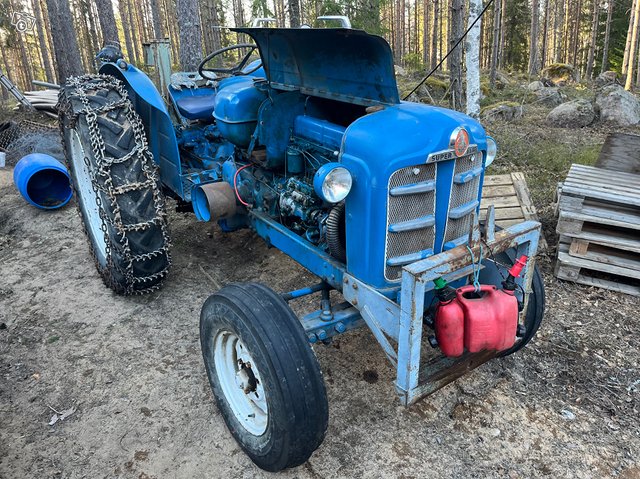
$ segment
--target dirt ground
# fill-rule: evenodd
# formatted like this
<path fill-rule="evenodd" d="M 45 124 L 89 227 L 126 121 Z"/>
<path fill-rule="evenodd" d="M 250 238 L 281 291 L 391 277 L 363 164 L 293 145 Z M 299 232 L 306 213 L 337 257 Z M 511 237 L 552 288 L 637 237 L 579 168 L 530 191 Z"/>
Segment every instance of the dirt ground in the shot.
<path fill-rule="evenodd" d="M 25 203 L 13 187 L 9 168 L 0 171 L 0 478 L 225 478 L 270 476 L 256 468 L 234 442 L 214 404 L 200 356 L 198 322 L 200 306 L 211 292 L 231 281 L 258 280 L 282 292 L 313 281 L 306 271 L 247 231 L 226 235 L 183 214 L 171 213 L 174 264 L 170 277 L 161 291 L 145 297 L 122 298 L 104 288 L 91 261 L 74 204 L 53 212 L 38 211 Z M 398 477 L 595 477 L 640 478 L 640 336 L 638 318 L 640 299 L 554 280 L 549 257 L 541 256 L 548 297 L 546 318 L 538 338 L 521 353 L 503 360 L 495 360 L 408 409 L 401 408 L 393 390 L 393 371 L 370 332 L 363 330 L 348 334 L 328 345 L 314 346 L 325 377 L 330 404 L 330 424 L 325 442 L 304 466 L 282 473 L 282 477 Z M 48 426 L 53 414 L 74 408 L 74 412 L 62 421 Z"/>

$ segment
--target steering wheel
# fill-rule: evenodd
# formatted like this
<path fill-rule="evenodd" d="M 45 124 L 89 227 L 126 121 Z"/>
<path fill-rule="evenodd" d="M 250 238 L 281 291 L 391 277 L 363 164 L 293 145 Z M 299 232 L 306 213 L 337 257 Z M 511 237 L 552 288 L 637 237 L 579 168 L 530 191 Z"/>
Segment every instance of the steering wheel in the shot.
<path fill-rule="evenodd" d="M 201 77 L 210 80 L 215 80 L 218 78 L 216 73 L 226 74 L 228 76 L 248 75 L 256 71 L 262 66 L 261 62 L 249 71 L 242 71 L 253 53 L 258 47 L 254 44 L 239 44 L 220 49 L 206 56 L 201 62 L 198 67 L 198 72 Z M 234 66 L 229 68 L 217 67 L 213 67 L 206 68 L 205 65 L 218 56 L 230 51 L 238 50 L 241 49 L 248 49 L 248 51 L 240 61 Z M 210 76 L 207 74 L 209 73 L 214 74 Z"/>

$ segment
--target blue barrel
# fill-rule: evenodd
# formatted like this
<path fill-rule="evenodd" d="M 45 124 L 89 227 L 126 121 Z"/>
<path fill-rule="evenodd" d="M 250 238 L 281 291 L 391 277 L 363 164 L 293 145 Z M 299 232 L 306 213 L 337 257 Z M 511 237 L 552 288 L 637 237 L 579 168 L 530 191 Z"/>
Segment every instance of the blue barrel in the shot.
<path fill-rule="evenodd" d="M 39 153 L 33 153 L 25 156 L 18 162 L 14 170 L 14 183 L 23 197 L 32 205 L 44 209 L 58 209 L 68 203 L 72 196 L 72 191 L 68 172 L 64 165 L 51 156 Z"/>

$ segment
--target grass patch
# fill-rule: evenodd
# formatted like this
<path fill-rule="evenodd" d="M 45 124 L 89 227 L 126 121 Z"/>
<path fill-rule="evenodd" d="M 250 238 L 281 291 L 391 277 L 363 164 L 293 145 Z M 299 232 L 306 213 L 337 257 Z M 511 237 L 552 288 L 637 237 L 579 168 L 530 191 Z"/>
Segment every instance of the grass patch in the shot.
<path fill-rule="evenodd" d="M 543 207 L 549 206 L 553 201 L 557 183 L 564 180 L 571 165 L 572 164 L 594 165 L 601 150 L 601 144 L 575 143 L 568 143 L 555 139 L 542 139 L 533 143 L 514 134 L 505 132 L 494 133 L 499 147 L 498 157 L 489 170 L 489 174 L 500 174 L 521 171 L 525 173 L 534 203 Z"/>

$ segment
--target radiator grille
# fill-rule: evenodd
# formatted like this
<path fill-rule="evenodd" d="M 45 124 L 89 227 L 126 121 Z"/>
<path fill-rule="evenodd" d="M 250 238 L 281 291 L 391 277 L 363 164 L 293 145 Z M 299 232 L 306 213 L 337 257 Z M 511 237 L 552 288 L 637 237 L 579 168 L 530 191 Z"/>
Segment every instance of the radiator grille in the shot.
<path fill-rule="evenodd" d="M 433 249 L 435 238 L 435 223 L 428 224 L 428 218 L 435 214 L 435 190 L 398 193 L 403 187 L 424 186 L 423 190 L 429 189 L 428 185 L 435 181 L 436 166 L 432 163 L 403 168 L 393 173 L 389 181 L 388 211 L 387 222 L 385 270 L 385 277 L 389 282 L 400 278 L 403 264 L 387 264 L 391 260 L 401 261 L 402 257 Z M 414 220 L 421 220 L 426 222 L 422 225 L 415 224 L 406 227 L 401 231 L 389 231 L 402 224 Z"/>
<path fill-rule="evenodd" d="M 456 160 L 454 175 L 454 181 L 452 185 L 451 196 L 449 207 L 449 215 L 445 232 L 444 243 L 455 241 L 467 236 L 470 230 L 473 214 L 475 207 L 462 216 L 458 217 L 452 217 L 452 210 L 472 204 L 478 200 L 479 191 L 480 175 L 478 174 L 463 182 L 458 179 L 458 175 L 474 171 L 482 166 L 481 159 L 474 154 Z"/>

